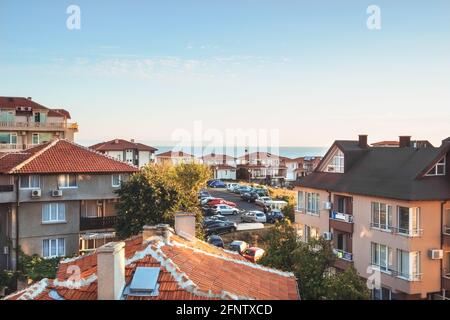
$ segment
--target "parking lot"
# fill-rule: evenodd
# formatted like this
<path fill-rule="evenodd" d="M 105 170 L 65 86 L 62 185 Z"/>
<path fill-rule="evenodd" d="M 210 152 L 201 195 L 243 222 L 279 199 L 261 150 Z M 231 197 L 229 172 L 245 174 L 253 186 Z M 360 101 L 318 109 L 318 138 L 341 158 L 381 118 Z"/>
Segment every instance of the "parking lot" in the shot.
<path fill-rule="evenodd" d="M 230 201 L 236 203 L 238 209 L 246 211 L 256 210 L 261 211 L 261 207 L 253 203 L 249 203 L 245 201 L 242 200 L 239 194 L 236 194 L 229 192 L 225 189 L 219 189 L 209 188 L 208 191 L 211 195 L 211 196 L 221 198 L 225 200 Z M 241 223 L 241 214 L 237 214 L 239 215 L 232 215 L 226 216 L 229 220 L 237 223 Z"/>

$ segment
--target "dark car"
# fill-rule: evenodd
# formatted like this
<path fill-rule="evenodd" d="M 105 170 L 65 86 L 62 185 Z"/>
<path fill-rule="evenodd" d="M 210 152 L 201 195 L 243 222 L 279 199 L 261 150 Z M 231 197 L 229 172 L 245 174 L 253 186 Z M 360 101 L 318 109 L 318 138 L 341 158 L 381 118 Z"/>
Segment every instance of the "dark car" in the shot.
<path fill-rule="evenodd" d="M 274 223 L 283 219 L 284 217 L 283 213 L 278 211 L 274 211 L 276 212 L 270 212 L 266 213 L 266 219 L 267 223 Z"/>
<path fill-rule="evenodd" d="M 202 209 L 204 215 L 207 216 L 212 216 L 216 214 L 216 211 L 210 206 L 203 206 Z"/>
<path fill-rule="evenodd" d="M 205 231 L 206 235 L 221 234 L 231 232 L 235 232 L 237 228 L 237 227 L 236 223 L 228 221 L 218 221 L 209 224 L 205 227 Z"/>
<path fill-rule="evenodd" d="M 221 237 L 217 235 L 212 235 L 208 237 L 207 240 L 208 243 L 214 245 L 214 246 L 224 248 L 224 243 Z"/>
<path fill-rule="evenodd" d="M 246 192 L 241 195 L 241 197 L 244 201 L 251 202 L 255 202 L 255 200 L 259 198 L 259 195 L 255 192 Z"/>
<path fill-rule="evenodd" d="M 226 188 L 226 184 L 222 181 L 218 180 L 211 182 L 209 185 L 210 188 Z"/>
<path fill-rule="evenodd" d="M 212 197 L 211 196 L 209 192 L 205 190 L 201 190 L 199 193 L 198 197 L 199 199 L 208 197 Z"/>

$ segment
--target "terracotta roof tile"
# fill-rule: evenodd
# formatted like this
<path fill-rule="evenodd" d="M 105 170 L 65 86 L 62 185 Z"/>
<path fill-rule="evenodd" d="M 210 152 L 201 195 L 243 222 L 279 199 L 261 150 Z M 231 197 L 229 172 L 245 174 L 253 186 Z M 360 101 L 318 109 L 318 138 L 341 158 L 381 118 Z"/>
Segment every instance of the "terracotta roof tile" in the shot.
<path fill-rule="evenodd" d="M 156 148 L 142 144 L 143 143 L 137 143 L 129 141 L 122 139 L 114 139 L 109 141 L 96 144 L 92 146 L 89 147 L 97 151 L 120 151 L 128 149 L 135 149 L 139 151 L 147 151 L 154 152 L 158 150 Z"/>

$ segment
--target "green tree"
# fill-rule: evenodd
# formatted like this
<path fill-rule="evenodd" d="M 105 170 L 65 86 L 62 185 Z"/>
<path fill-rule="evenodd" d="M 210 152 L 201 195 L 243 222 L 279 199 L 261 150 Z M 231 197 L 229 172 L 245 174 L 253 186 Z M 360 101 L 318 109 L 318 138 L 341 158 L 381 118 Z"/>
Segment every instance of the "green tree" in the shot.
<path fill-rule="evenodd" d="M 326 293 L 327 299 L 334 300 L 365 300 L 370 299 L 370 292 L 367 287 L 365 282 L 359 276 L 355 268 L 352 265 L 350 268 L 333 276 L 327 277 L 326 282 Z"/>
<path fill-rule="evenodd" d="M 19 252 L 18 277 L 23 278 L 30 279 L 34 281 L 38 281 L 44 278 L 50 278 L 52 279 L 56 277 L 56 275 L 61 257 L 49 258 L 43 258 L 37 254 L 29 255 L 25 254 L 21 249 Z"/>

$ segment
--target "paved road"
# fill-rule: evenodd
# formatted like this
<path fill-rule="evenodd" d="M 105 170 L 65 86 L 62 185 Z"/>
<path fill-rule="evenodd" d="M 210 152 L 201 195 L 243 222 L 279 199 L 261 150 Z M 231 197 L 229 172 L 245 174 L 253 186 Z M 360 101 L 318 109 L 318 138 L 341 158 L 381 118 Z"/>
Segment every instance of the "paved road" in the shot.
<path fill-rule="evenodd" d="M 215 189 L 211 188 L 207 190 L 211 195 L 211 196 L 225 199 L 225 200 L 235 202 L 238 208 L 245 211 L 256 210 L 257 210 L 261 211 L 261 207 L 258 206 L 253 203 L 249 203 L 241 199 L 239 194 L 236 194 L 229 192 L 225 189 Z M 237 223 L 241 223 L 241 217 L 240 219 L 241 214 L 239 214 L 234 216 L 232 215 L 227 216 L 228 219 Z"/>

